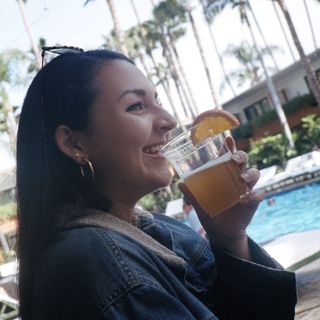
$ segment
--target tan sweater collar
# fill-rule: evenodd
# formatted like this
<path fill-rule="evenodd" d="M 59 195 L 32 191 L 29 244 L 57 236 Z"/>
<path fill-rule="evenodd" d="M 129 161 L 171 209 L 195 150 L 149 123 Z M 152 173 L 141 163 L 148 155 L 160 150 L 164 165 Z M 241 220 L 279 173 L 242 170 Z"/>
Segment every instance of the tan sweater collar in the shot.
<path fill-rule="evenodd" d="M 87 225 L 95 226 L 113 230 L 123 234 L 137 241 L 148 249 L 150 250 L 162 260 L 168 264 L 174 266 L 182 266 L 186 263 L 185 260 L 153 238 L 140 229 L 139 229 L 141 217 L 146 217 L 150 219 L 154 218 L 151 213 L 138 208 L 136 208 L 134 216 L 129 223 L 116 217 L 109 213 L 94 209 L 90 209 L 87 216 L 78 218 L 72 222 L 67 224 L 68 227 L 71 227 Z"/>

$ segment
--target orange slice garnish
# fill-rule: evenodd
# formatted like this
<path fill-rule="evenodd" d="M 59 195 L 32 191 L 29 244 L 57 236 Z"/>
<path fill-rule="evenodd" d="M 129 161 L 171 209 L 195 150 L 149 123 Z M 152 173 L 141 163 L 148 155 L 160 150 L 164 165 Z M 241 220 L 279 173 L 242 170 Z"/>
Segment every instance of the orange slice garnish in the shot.
<path fill-rule="evenodd" d="M 194 144 L 197 144 L 210 137 L 231 129 L 238 126 L 240 124 L 237 118 L 230 113 L 226 111 L 218 109 L 210 110 L 200 114 L 195 120 L 193 124 L 194 128 L 191 133 L 191 139 Z"/>

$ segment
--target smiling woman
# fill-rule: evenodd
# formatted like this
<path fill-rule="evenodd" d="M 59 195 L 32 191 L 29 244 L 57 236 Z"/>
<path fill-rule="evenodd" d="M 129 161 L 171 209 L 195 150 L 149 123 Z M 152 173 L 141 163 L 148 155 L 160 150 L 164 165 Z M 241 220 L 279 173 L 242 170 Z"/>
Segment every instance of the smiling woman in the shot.
<path fill-rule="evenodd" d="M 19 267 L 19 287 L 21 319 L 159 319 L 217 319 L 217 315 L 223 319 L 292 319 L 296 300 L 294 275 L 285 271 L 248 238 L 245 230 L 263 196 L 260 192 L 251 192 L 233 207 L 225 211 L 217 218 L 209 218 L 192 197 L 184 184 L 180 189 L 187 194 L 200 217 L 209 240 L 203 238 L 183 224 L 163 215 L 146 212 L 136 208 L 136 203 L 148 193 L 168 185 L 171 181 L 171 173 L 167 162 L 159 151 L 168 141 L 168 134 L 176 125 L 176 120 L 163 109 L 153 86 L 128 58 L 119 53 L 108 50 L 64 52 L 43 67 L 32 82 L 25 99 L 20 119 L 17 144 L 17 175 L 19 236 L 18 245 Z M 244 152 L 235 151 L 232 158 L 249 190 L 257 183 L 258 173 L 253 169 L 245 170 L 247 158 Z"/>

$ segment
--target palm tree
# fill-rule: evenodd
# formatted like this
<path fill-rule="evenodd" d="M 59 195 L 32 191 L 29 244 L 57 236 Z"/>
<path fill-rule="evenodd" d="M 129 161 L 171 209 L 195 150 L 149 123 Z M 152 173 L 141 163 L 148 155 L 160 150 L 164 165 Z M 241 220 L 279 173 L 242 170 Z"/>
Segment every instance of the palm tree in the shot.
<path fill-rule="evenodd" d="M 202 7 L 202 11 L 205 18 L 206 23 L 213 46 L 216 54 L 218 58 L 221 69 L 225 79 L 234 97 L 236 96 L 236 93 L 226 71 L 224 62 L 221 55 L 212 30 L 211 25 L 212 25 L 214 20 L 214 16 L 210 14 L 207 14 L 206 7 L 209 0 L 199 0 Z"/>
<path fill-rule="evenodd" d="M 310 28 L 311 33 L 314 45 L 315 50 L 317 49 L 317 45 L 315 35 L 313 26 L 309 11 L 309 10 L 306 0 L 303 0 L 304 5 L 306 12 L 308 21 Z"/>
<path fill-rule="evenodd" d="M 286 32 L 284 26 L 280 17 L 274 1 L 271 1 L 273 8 L 273 9 L 275 13 L 281 29 L 282 33 L 283 34 L 288 48 L 294 62 L 296 62 L 297 61 L 295 56 L 291 45 Z"/>
<path fill-rule="evenodd" d="M 184 30 L 179 26 L 187 21 L 184 12 L 184 8 L 178 4 L 177 0 L 166 0 L 161 2 L 156 6 L 154 7 L 153 12 L 156 23 L 160 30 L 161 37 L 160 38 L 160 42 L 163 49 L 163 54 L 168 62 L 168 65 L 171 70 L 172 77 L 178 94 L 186 116 L 188 116 L 187 107 L 192 117 L 195 113 L 192 109 L 196 107 L 190 103 L 189 98 L 190 96 L 194 96 L 189 91 L 189 97 L 184 87 L 184 83 L 188 82 L 186 78 L 182 81 L 183 76 L 186 73 L 179 74 L 179 70 L 183 69 L 181 62 L 179 67 L 179 57 L 174 53 L 173 44 L 173 39 L 178 38 L 177 34 L 184 34 Z M 183 97 L 184 96 L 187 106 L 185 104 L 182 97 Z M 172 35 L 176 32 L 176 38 Z M 189 85 L 186 87 L 190 89 Z"/>
<path fill-rule="evenodd" d="M 247 5 L 249 10 L 251 14 L 258 31 L 262 39 L 266 49 L 270 56 L 275 66 L 277 71 L 279 70 L 279 67 L 274 57 L 272 50 L 269 50 L 269 46 L 267 42 L 263 32 L 260 26 L 259 22 L 251 5 L 249 0 L 247 0 Z"/>
<path fill-rule="evenodd" d="M 306 55 L 300 41 L 295 28 L 290 14 L 284 0 L 271 0 L 276 2 L 279 6 L 284 15 L 290 31 L 292 38 L 297 49 L 302 62 L 302 64 L 305 70 L 309 86 L 314 95 L 318 105 L 320 108 L 320 86 L 311 65 L 310 59 Z"/>
<path fill-rule="evenodd" d="M 33 54 L 34 54 L 36 66 L 36 69 L 39 70 L 41 69 L 41 59 L 40 52 L 37 46 L 32 33 L 31 28 L 28 21 L 27 17 L 25 13 L 24 7 L 27 0 L 17 0 L 21 17 L 26 31 L 28 35 L 30 41 Z"/>
<path fill-rule="evenodd" d="M 17 125 L 14 113 L 13 107 L 10 103 L 9 98 L 9 87 L 20 85 L 23 83 L 19 70 L 19 63 L 27 59 L 25 54 L 19 50 L 14 49 L 5 51 L 0 54 L 0 113 L 4 123 L 3 128 L 8 134 L 12 147 L 13 147 L 15 142 L 17 129 Z"/>
<path fill-rule="evenodd" d="M 230 57 L 237 60 L 240 65 L 238 69 L 229 73 L 228 78 L 232 79 L 237 81 L 237 86 L 241 87 L 249 81 L 250 81 L 250 86 L 254 86 L 262 81 L 264 77 L 264 73 L 262 69 L 259 57 L 254 47 L 250 45 L 247 41 L 243 41 L 238 45 L 229 45 L 226 50 L 223 54 L 223 58 Z M 270 51 L 274 52 L 281 49 L 276 46 L 269 46 L 268 48 L 264 48 L 260 49 L 260 53 L 262 57 L 269 55 Z M 268 71 L 274 71 L 274 68 L 268 68 L 267 67 Z"/>
<path fill-rule="evenodd" d="M 161 37 L 158 31 L 154 32 L 154 23 L 151 21 L 147 21 L 146 23 L 142 24 L 137 10 L 135 5 L 135 1 L 131 0 L 131 5 L 138 24 L 138 31 L 140 42 L 137 46 L 141 48 L 145 48 L 146 54 L 150 57 L 154 67 L 156 75 L 158 79 L 158 83 L 162 86 L 165 93 L 167 97 L 172 110 L 179 124 L 181 124 L 181 120 L 179 118 L 177 111 L 174 106 L 171 89 L 170 88 L 169 82 L 164 80 L 166 79 L 161 76 L 161 68 L 158 67 L 152 54 L 152 49 L 157 48 L 156 42 L 160 40 Z M 146 71 L 150 80 L 152 80 L 152 77 L 145 66 Z M 142 61 L 143 54 L 139 57 L 143 65 L 146 64 Z M 166 78 L 168 75 L 166 72 Z"/>
<path fill-rule="evenodd" d="M 143 31 L 141 21 L 137 10 L 135 4 L 134 0 L 130 0 L 131 4 L 135 17 L 137 21 L 137 25 L 138 26 L 130 28 L 134 30 L 133 34 L 135 39 L 135 40 L 133 44 L 135 48 L 135 49 L 138 53 L 139 58 L 142 65 L 146 73 L 149 80 L 151 81 L 151 75 L 149 71 L 145 61 L 144 56 L 142 53 L 143 44 Z M 128 34 L 126 37 L 128 42 L 129 41 Z M 130 43 L 128 46 L 130 47 Z"/>
<path fill-rule="evenodd" d="M 128 56 L 128 50 L 125 42 L 125 38 L 124 33 L 121 28 L 120 25 L 115 6 L 113 0 L 106 0 L 113 20 L 114 26 L 115 34 L 118 40 L 119 44 L 119 48 L 122 53 Z M 85 7 L 89 2 L 95 1 L 93 0 L 86 0 L 84 4 Z"/>
<path fill-rule="evenodd" d="M 214 87 L 214 85 L 212 77 L 210 72 L 205 54 L 200 36 L 198 29 L 198 27 L 193 16 L 192 9 L 190 6 L 185 6 L 187 13 L 192 29 L 198 48 L 205 71 L 213 100 L 215 107 L 219 109 L 223 109 L 219 101 L 218 96 Z"/>
<path fill-rule="evenodd" d="M 186 99 L 190 98 L 192 106 L 194 106 L 189 108 L 190 109 L 191 117 L 194 119 L 197 114 L 199 114 L 199 111 L 193 95 L 193 92 L 190 85 L 183 66 L 177 49 L 175 44 L 178 39 L 185 34 L 185 29 L 181 28 L 179 30 L 175 30 L 175 31 L 168 34 L 169 36 L 169 44 L 171 48 L 174 55 L 175 60 L 177 64 L 178 69 L 186 88 L 185 95 L 188 91 L 188 97 L 186 97 Z"/>
<path fill-rule="evenodd" d="M 161 6 L 166 7 L 166 10 L 163 10 L 162 16 L 166 16 L 170 15 L 173 21 L 179 17 L 180 19 L 179 23 L 185 23 L 188 19 L 191 24 L 193 33 L 195 38 L 202 62 L 204 67 L 210 90 L 214 103 L 215 107 L 222 108 L 219 102 L 213 85 L 213 81 L 210 73 L 205 55 L 199 33 L 197 25 L 193 17 L 192 11 L 190 7 L 186 5 L 185 1 L 173 0 L 165 0 L 160 2 L 157 8 Z"/>
<path fill-rule="evenodd" d="M 153 55 L 153 50 L 157 49 L 161 38 L 161 33 L 156 22 L 152 20 L 145 21 L 140 27 L 141 29 L 143 47 L 147 55 L 150 59 L 152 63 L 156 78 L 157 78 L 156 84 L 160 84 L 162 87 L 168 99 L 171 108 L 180 126 L 183 126 L 179 116 L 173 101 L 172 91 L 168 80 L 170 76 L 169 67 L 164 67 L 161 63 L 157 63 Z"/>
<path fill-rule="evenodd" d="M 234 8 L 238 8 L 241 20 L 243 22 L 247 25 L 251 38 L 262 68 L 266 79 L 266 85 L 272 101 L 272 103 L 276 111 L 288 142 L 290 147 L 294 148 L 294 143 L 291 131 L 285 114 L 281 104 L 274 85 L 272 79 L 269 74 L 263 58 L 260 52 L 258 44 L 255 36 L 252 29 L 247 13 L 247 8 L 248 8 L 246 0 L 212 0 L 212 2 L 206 10 L 212 10 L 215 12 L 220 12 L 227 7 L 226 6 L 230 5 Z"/>
<path fill-rule="evenodd" d="M 129 57 L 134 60 L 139 59 L 140 63 L 142 66 L 146 74 L 148 79 L 151 81 L 151 75 L 149 71 L 146 63 L 145 58 L 142 52 L 143 39 L 142 37 L 141 28 L 138 26 L 134 26 L 125 32 L 125 39 Z"/>
<path fill-rule="evenodd" d="M 30 61 L 30 63 L 28 67 L 28 73 L 32 74 L 33 73 L 39 70 L 37 63 L 37 61 L 35 59 L 31 58 Z M 38 40 L 37 46 L 39 53 L 42 49 L 42 47 L 46 46 L 46 40 L 44 38 L 40 37 Z M 32 48 L 30 50 L 33 56 L 34 56 Z M 28 55 L 27 59 L 29 57 Z"/>

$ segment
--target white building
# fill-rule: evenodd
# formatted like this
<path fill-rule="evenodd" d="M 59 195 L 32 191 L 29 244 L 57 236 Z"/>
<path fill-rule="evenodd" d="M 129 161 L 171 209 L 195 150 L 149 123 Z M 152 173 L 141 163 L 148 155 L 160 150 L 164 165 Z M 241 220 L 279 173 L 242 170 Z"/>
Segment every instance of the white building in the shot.
<path fill-rule="evenodd" d="M 266 81 L 262 82 L 223 104 L 223 108 L 237 116 L 241 123 L 244 124 L 253 120 L 273 108 L 271 100 L 267 90 Z M 304 95 L 310 93 L 304 69 L 301 61 L 300 61 L 293 64 L 271 76 L 280 100 L 281 104 L 283 104 L 298 96 Z M 320 78 L 320 51 L 319 49 L 309 55 L 313 70 L 314 69 L 319 80 Z"/>

